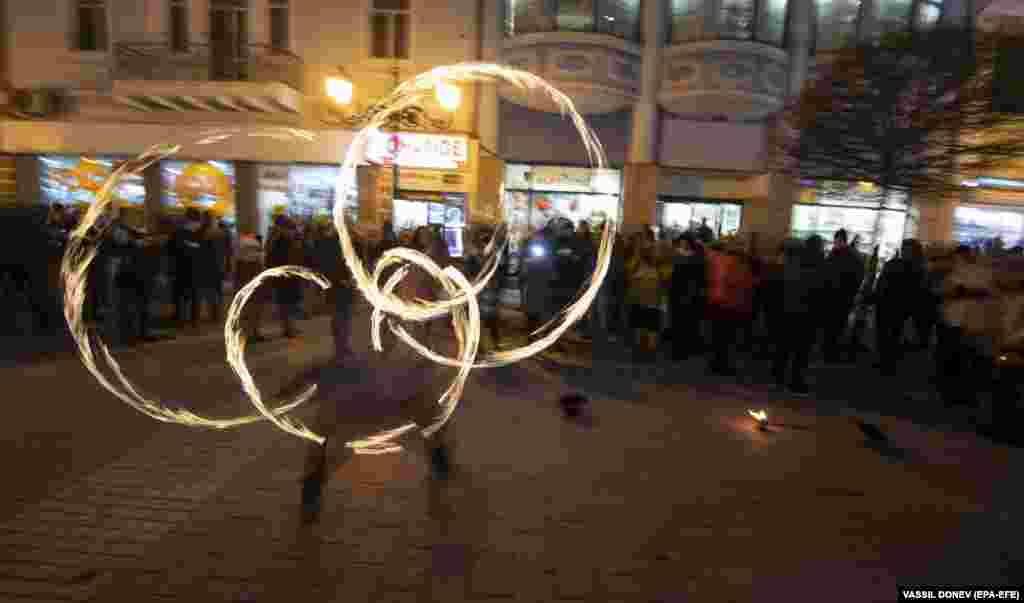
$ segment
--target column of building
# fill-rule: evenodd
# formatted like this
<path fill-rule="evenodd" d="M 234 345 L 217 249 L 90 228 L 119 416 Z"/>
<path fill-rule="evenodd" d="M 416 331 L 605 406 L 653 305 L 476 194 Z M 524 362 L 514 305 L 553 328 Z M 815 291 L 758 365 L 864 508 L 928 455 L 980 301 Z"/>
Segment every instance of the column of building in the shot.
<path fill-rule="evenodd" d="M 779 171 L 783 160 L 781 146 L 784 131 L 780 122 L 783 117 L 781 113 L 767 119 L 765 123 L 765 160 L 766 172 L 756 187 L 752 202 L 744 209 L 742 233 L 757 233 L 758 252 L 769 252 L 788 236 L 791 228 L 792 212 L 793 205 L 798 201 L 800 190 L 796 178 Z M 813 21 L 812 0 L 789 0 L 788 9 L 789 13 L 788 38 L 789 68 L 786 105 L 783 111 L 797 101 L 807 79 L 812 58 L 810 54 L 813 29 L 817 25 Z"/>
<path fill-rule="evenodd" d="M 476 132 L 479 142 L 476 191 L 470 205 L 469 220 L 476 222 L 495 222 L 501 219 L 503 201 L 500 197 L 504 171 L 504 162 L 501 157 L 500 140 L 500 108 L 497 84 L 483 82 L 477 85 Z M 500 62 L 503 20 L 502 2 L 482 2 L 482 13 L 480 17 L 480 59 L 484 62 Z"/>
<path fill-rule="evenodd" d="M 654 226 L 656 221 L 658 167 L 658 134 L 660 123 L 658 96 L 662 74 L 661 54 L 665 39 L 665 0 L 649 0 L 642 3 L 642 14 L 641 18 L 644 44 L 641 78 L 641 93 L 633 108 L 631 139 L 628 161 L 624 171 L 623 226 L 625 231 L 633 231 L 648 226 Z"/>

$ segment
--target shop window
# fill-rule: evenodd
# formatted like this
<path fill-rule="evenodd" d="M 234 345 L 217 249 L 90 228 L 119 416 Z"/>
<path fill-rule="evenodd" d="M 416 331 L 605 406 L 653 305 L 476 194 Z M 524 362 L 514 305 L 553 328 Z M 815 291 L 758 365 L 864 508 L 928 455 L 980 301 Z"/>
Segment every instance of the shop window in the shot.
<path fill-rule="evenodd" d="M 371 15 L 371 35 L 372 39 L 371 56 L 375 58 L 409 59 L 411 13 L 409 0 L 373 0 Z"/>
<path fill-rule="evenodd" d="M 669 35 L 670 43 L 678 43 L 701 40 L 705 38 L 707 33 L 705 14 L 705 0 L 672 0 L 670 7 L 670 20 Z"/>
<path fill-rule="evenodd" d="M 108 47 L 108 30 L 106 4 L 105 0 L 77 0 L 77 35 L 74 49 L 82 51 L 106 51 Z"/>
<path fill-rule="evenodd" d="M 812 235 L 819 235 L 830 245 L 835 233 L 840 228 L 847 230 L 851 239 L 859 237 L 861 251 L 870 252 L 876 244 L 880 246 L 880 258 L 886 259 L 893 256 L 899 249 L 904 235 L 906 216 L 906 211 L 885 210 L 857 207 L 850 207 L 819 205 L 795 205 L 792 212 L 791 233 L 794 238 L 805 239 Z"/>
<path fill-rule="evenodd" d="M 271 0 L 269 5 L 270 45 L 272 50 L 279 51 L 287 51 L 290 47 L 290 9 L 289 0 Z"/>
<path fill-rule="evenodd" d="M 958 206 L 954 213 L 954 236 L 959 243 L 978 247 L 999 238 L 1007 249 L 1024 243 L 1024 211 L 1015 208 L 968 206 Z"/>
<path fill-rule="evenodd" d="M 235 180 L 234 165 L 229 162 L 210 161 L 206 162 L 164 161 L 161 165 L 161 176 L 163 184 L 162 202 L 166 210 L 173 213 L 183 213 L 189 206 L 210 212 L 233 223 L 235 212 Z"/>
<path fill-rule="evenodd" d="M 97 194 L 114 170 L 117 159 L 108 157 L 50 156 L 40 156 L 40 188 L 44 201 L 48 204 L 59 203 L 67 207 L 86 206 L 95 202 Z M 120 207 L 143 207 L 145 203 L 145 187 L 142 175 L 126 174 L 113 192 L 113 202 Z"/>

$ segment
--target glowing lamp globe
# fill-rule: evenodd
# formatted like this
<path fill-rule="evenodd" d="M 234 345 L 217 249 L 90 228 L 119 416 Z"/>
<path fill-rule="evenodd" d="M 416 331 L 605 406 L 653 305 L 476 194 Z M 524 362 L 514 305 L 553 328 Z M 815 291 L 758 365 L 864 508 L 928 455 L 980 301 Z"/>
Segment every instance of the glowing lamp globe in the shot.
<path fill-rule="evenodd" d="M 435 88 L 435 94 L 439 103 L 446 111 L 453 112 L 457 110 L 461 103 L 461 90 L 456 86 L 452 84 L 444 82 L 439 82 Z"/>
<path fill-rule="evenodd" d="M 326 93 L 332 100 L 341 105 L 347 105 L 351 103 L 353 96 L 353 84 L 348 80 L 341 78 L 328 78 L 326 81 Z"/>

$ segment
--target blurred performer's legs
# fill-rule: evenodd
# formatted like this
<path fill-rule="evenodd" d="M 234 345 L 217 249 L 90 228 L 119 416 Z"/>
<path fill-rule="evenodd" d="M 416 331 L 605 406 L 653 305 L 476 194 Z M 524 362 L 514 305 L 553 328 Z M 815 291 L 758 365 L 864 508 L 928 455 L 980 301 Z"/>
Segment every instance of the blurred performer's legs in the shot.
<path fill-rule="evenodd" d="M 336 360 L 343 358 L 351 354 L 351 345 L 352 317 L 354 298 L 354 292 L 352 288 L 344 286 L 333 286 L 328 291 L 328 298 L 333 297 L 333 310 L 332 327 L 334 339 Z"/>

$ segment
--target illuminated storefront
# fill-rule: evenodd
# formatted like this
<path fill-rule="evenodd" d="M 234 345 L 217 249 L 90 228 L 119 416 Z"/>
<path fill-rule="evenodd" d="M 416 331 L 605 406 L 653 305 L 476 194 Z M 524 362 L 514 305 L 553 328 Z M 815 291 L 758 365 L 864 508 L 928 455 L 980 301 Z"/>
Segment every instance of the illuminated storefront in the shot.
<path fill-rule="evenodd" d="M 514 164 L 506 166 L 505 186 L 506 190 L 506 206 L 513 244 L 517 245 L 556 217 L 567 218 L 577 225 L 584 220 L 589 221 L 592 227 L 596 228 L 606 220 L 621 222 L 622 183 L 620 170 Z"/>
<path fill-rule="evenodd" d="M 284 213 L 303 220 L 309 220 L 319 218 L 330 218 L 333 214 L 334 206 L 340 192 L 342 172 L 340 166 L 332 165 L 294 164 L 263 164 L 259 169 L 258 202 L 261 214 L 264 233 L 272 222 L 274 216 L 279 213 Z M 353 193 L 346 201 L 346 207 L 350 212 L 356 209 L 357 199 Z M 349 178 L 354 178 L 354 172 L 349 171 Z M 354 187 L 350 186 L 346 189 L 352 192 Z"/>
<path fill-rule="evenodd" d="M 836 231 L 842 228 L 848 232 L 851 240 L 858 235 L 860 239 L 860 250 L 870 252 L 876 244 L 880 246 L 879 253 L 882 259 L 890 258 L 899 250 L 907 227 L 907 194 L 892 191 L 884 202 L 880 190 L 870 183 L 820 182 L 803 181 L 800 201 L 792 208 L 791 235 L 802 240 L 812 235 L 819 235 L 830 245 Z"/>
<path fill-rule="evenodd" d="M 743 206 L 742 201 L 660 196 L 658 204 L 659 237 L 671 239 L 687 231 L 695 231 L 705 224 L 710 228 L 715 238 L 734 235 L 739 231 Z"/>
<path fill-rule="evenodd" d="M 997 239 L 1001 240 L 1005 248 L 1010 248 L 1024 244 L 1024 181 L 983 177 L 963 182 L 966 189 L 963 198 L 965 203 L 955 206 L 953 214 L 953 239 L 960 243 L 975 246 L 983 246 Z"/>
<path fill-rule="evenodd" d="M 396 232 L 415 229 L 421 226 L 440 226 L 451 257 L 461 257 L 464 252 L 464 230 L 466 226 L 468 196 L 473 190 L 473 151 L 471 142 L 466 136 L 411 133 L 394 133 L 374 132 L 367 142 L 367 160 L 386 169 L 395 169 L 397 177 L 395 181 L 391 220 Z"/>
<path fill-rule="evenodd" d="M 230 224 L 234 223 L 236 214 L 235 199 L 235 173 L 233 163 L 216 161 L 165 161 L 161 163 L 162 199 L 164 211 L 170 214 L 179 214 L 192 207 L 207 211 Z"/>
<path fill-rule="evenodd" d="M 58 203 L 70 208 L 84 209 L 95 202 L 97 195 L 103 184 L 113 171 L 119 159 L 111 157 L 40 156 L 40 189 L 44 203 L 50 205 Z M 113 200 L 117 207 L 121 209 L 124 217 L 130 223 L 140 226 L 144 223 L 145 202 L 146 192 L 142 176 L 129 174 L 124 176 L 114 191 Z"/>

